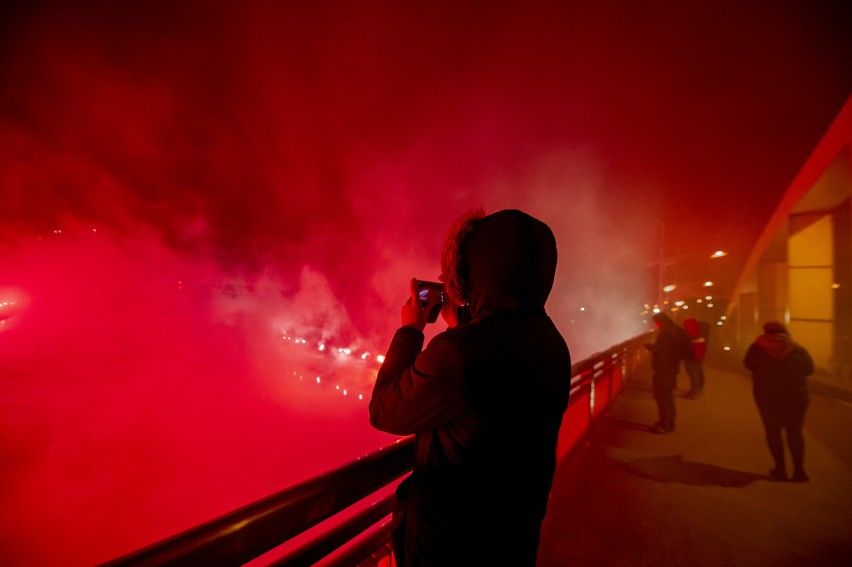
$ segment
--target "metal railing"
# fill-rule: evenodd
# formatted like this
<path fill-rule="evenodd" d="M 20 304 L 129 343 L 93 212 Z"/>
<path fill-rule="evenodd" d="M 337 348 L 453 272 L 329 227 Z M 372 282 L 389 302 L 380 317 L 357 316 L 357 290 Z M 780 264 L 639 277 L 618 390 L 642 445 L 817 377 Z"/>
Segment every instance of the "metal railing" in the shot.
<path fill-rule="evenodd" d="M 292 540 L 331 518 L 349 511 L 351 515 L 334 527 L 324 530 L 271 562 L 275 566 L 298 567 L 312 565 L 332 554 L 336 554 L 330 565 L 347 566 L 367 564 L 376 565 L 383 556 L 390 565 L 390 516 L 395 496 L 390 493 L 370 504 L 366 499 L 388 491 L 392 483 L 410 471 L 414 457 L 413 437 L 405 437 L 390 445 L 324 474 L 250 504 L 211 521 L 106 563 L 102 567 L 181 566 L 227 566 L 242 565 Z M 631 339 L 572 365 L 571 395 L 560 435 L 559 457 L 563 457 L 588 431 L 594 420 L 620 391 L 624 381 L 636 368 L 644 357 L 643 346 L 653 334 L 649 333 Z M 357 502 L 360 511 L 351 513 Z M 572 411 L 577 415 L 568 419 Z"/>

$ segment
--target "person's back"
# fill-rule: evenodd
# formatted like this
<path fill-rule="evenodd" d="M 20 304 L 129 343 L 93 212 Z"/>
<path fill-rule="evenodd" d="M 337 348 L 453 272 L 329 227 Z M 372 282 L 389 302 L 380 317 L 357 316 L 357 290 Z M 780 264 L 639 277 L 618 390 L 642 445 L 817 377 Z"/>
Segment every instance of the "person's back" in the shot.
<path fill-rule="evenodd" d="M 506 278 L 506 269 L 530 252 L 521 249 L 509 250 L 506 239 L 517 240 L 519 231 L 540 230 L 540 223 L 520 212 L 503 211 L 487 218 L 465 242 L 470 276 L 467 284 L 473 320 L 437 335 L 421 353 L 422 334 L 405 326 L 397 332 L 377 381 L 371 404 L 371 423 L 380 429 L 399 434 L 416 433 L 415 470 L 399 492 L 405 503 L 403 565 L 535 565 L 539 534 L 555 467 L 555 446 L 570 387 L 570 356 L 567 346 L 543 308 L 552 280 L 556 257 L 540 259 L 547 267 L 542 271 L 526 262 L 523 270 Z M 523 235 L 530 243 L 538 246 L 538 237 Z"/>
<path fill-rule="evenodd" d="M 795 343 L 783 322 L 771 321 L 764 324 L 764 331 L 749 348 L 744 359 L 744 365 L 752 372 L 754 398 L 764 426 L 768 446 L 775 465 L 768 474 L 778 480 L 787 480 L 782 431 L 786 432 L 786 439 L 789 447 L 794 469 L 792 480 L 798 482 L 807 482 L 809 478 L 804 469 L 805 443 L 802 428 L 809 400 L 806 379 L 814 370 L 813 362 L 807 350 Z"/>
<path fill-rule="evenodd" d="M 743 363 L 752 372 L 754 393 L 757 398 L 768 401 L 779 401 L 795 399 L 808 399 L 806 378 L 814 371 L 812 359 L 805 349 L 793 341 L 787 333 L 775 331 L 760 336 L 749 348 Z"/>
<path fill-rule="evenodd" d="M 681 361 L 691 355 L 692 347 L 689 337 L 683 329 L 679 327 L 667 316 L 663 314 L 656 314 L 653 319 L 660 323 L 659 332 L 655 341 L 650 347 L 652 354 L 652 366 L 656 372 L 676 375 L 679 369 Z"/>

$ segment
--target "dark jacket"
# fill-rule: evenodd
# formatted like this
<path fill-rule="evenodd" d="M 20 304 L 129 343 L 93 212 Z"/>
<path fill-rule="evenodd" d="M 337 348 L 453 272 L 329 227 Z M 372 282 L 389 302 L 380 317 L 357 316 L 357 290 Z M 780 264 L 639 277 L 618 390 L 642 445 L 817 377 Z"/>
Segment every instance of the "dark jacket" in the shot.
<path fill-rule="evenodd" d="M 658 314 L 653 317 L 661 325 L 654 343 L 645 346 L 652 352 L 652 368 L 655 375 L 672 377 L 677 375 L 680 367 L 680 361 L 692 355 L 692 343 L 685 330 L 678 326 L 666 314 Z"/>
<path fill-rule="evenodd" d="M 795 343 L 787 333 L 764 333 L 748 348 L 743 364 L 752 371 L 754 396 L 758 404 L 778 405 L 788 403 L 798 403 L 809 400 L 806 379 L 814 370 L 813 362 L 807 350 Z"/>
<path fill-rule="evenodd" d="M 502 211 L 480 220 L 463 242 L 467 290 L 473 321 L 438 334 L 421 353 L 423 334 L 407 326 L 397 330 L 378 375 L 370 405 L 371 424 L 381 430 L 400 435 L 416 434 L 415 470 L 399 492 L 405 500 L 405 566 L 501 565 L 534 566 L 541 522 L 544 516 L 555 467 L 555 444 L 570 391 L 570 354 L 562 337 L 543 309 L 552 284 L 556 258 L 555 240 L 546 225 L 518 211 Z"/>

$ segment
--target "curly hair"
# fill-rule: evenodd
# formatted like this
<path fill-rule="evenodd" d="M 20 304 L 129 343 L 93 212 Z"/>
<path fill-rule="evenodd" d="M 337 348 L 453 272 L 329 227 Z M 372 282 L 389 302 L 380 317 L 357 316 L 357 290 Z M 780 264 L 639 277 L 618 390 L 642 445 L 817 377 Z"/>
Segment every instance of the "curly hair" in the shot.
<path fill-rule="evenodd" d="M 485 211 L 480 207 L 468 211 L 463 214 L 451 224 L 446 234 L 441 255 L 441 272 L 440 279 L 444 284 L 446 293 L 452 300 L 460 305 L 464 305 L 467 301 L 464 295 L 465 281 L 465 273 L 462 255 L 460 251 L 465 238 L 473 229 L 478 221 L 486 216 Z"/>

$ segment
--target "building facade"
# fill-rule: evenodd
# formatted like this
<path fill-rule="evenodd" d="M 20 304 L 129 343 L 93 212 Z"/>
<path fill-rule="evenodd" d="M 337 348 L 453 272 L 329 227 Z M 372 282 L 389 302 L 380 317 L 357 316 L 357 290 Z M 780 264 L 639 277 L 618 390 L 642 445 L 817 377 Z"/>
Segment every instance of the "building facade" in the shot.
<path fill-rule="evenodd" d="M 735 286 L 727 312 L 727 319 L 723 332 L 723 340 L 731 355 L 741 357 L 767 321 L 774 320 L 786 323 L 794 339 L 811 352 L 817 371 L 813 379 L 849 390 L 852 386 L 852 197 L 852 161 L 849 156 L 852 145 L 852 98 L 851 96 L 792 182 L 757 242 Z"/>

